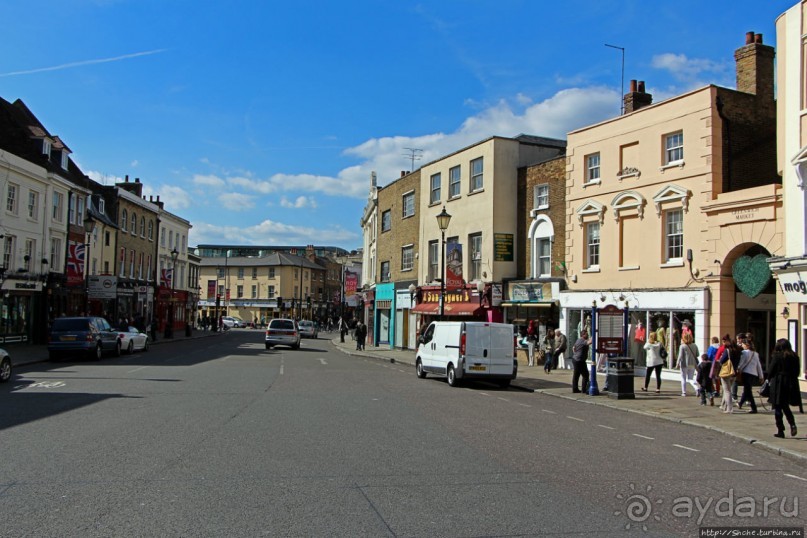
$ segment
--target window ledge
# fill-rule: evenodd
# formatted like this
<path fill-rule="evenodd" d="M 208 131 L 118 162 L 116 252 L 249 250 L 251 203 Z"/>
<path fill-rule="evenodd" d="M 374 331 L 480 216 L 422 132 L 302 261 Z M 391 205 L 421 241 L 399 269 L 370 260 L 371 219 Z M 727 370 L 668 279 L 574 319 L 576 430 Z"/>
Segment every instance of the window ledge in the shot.
<path fill-rule="evenodd" d="M 601 179 L 598 179 L 594 180 L 588 181 L 582 184 L 584 188 L 590 186 L 600 185 L 601 183 Z"/>
<path fill-rule="evenodd" d="M 540 211 L 546 211 L 550 208 L 549 207 L 548 205 L 544 205 L 532 209 L 530 212 L 530 216 L 532 217 L 536 217 Z"/>
<path fill-rule="evenodd" d="M 685 164 L 685 160 L 680 160 L 682 161 L 677 161 L 669 163 L 660 167 L 658 171 L 663 172 L 668 169 L 677 167 L 679 168 L 683 168 Z"/>
<path fill-rule="evenodd" d="M 451 201 L 456 199 L 461 198 L 462 195 L 460 194 L 458 195 L 452 196 L 448 198 L 448 201 Z"/>
<path fill-rule="evenodd" d="M 402 216 L 402 220 L 414 217 L 414 213 L 410 215 L 404 215 Z"/>
<path fill-rule="evenodd" d="M 409 272 L 413 271 L 413 268 L 405 268 L 400 270 L 402 271 L 400 272 Z"/>
<path fill-rule="evenodd" d="M 484 188 L 476 190 L 475 190 L 468 193 L 467 195 L 470 196 L 482 193 L 484 192 Z"/>
<path fill-rule="evenodd" d="M 663 268 L 680 267 L 684 267 L 684 263 L 683 259 L 672 259 L 663 264 L 662 264 L 658 267 Z"/>
<path fill-rule="evenodd" d="M 619 266 L 618 271 L 628 271 L 639 270 L 640 268 L 640 266 L 626 266 L 622 267 L 620 267 Z"/>
<path fill-rule="evenodd" d="M 438 201 L 430 202 L 428 206 L 429 207 L 439 206 L 442 203 L 439 200 Z"/>
<path fill-rule="evenodd" d="M 599 266 L 592 266 L 592 267 L 584 269 L 580 272 L 585 273 L 598 273 L 601 271 L 600 270 Z"/>

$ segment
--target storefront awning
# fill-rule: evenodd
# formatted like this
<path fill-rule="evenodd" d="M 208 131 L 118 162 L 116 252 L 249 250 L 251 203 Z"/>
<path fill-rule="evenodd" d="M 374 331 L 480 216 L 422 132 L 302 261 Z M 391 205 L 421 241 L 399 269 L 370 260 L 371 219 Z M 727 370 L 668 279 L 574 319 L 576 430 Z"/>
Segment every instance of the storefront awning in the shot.
<path fill-rule="evenodd" d="M 549 308 L 553 306 L 554 302 L 502 302 L 501 305 L 503 307 L 517 307 L 540 308 Z"/>
<path fill-rule="evenodd" d="M 474 316 L 481 315 L 484 309 L 477 304 L 464 302 L 462 303 L 451 303 L 444 305 L 444 316 Z M 439 314 L 439 303 L 420 303 L 414 307 L 411 311 L 419 314 L 434 315 Z"/>
<path fill-rule="evenodd" d="M 439 305 L 436 303 L 420 303 L 415 306 L 411 311 L 419 314 L 426 314 L 431 315 L 439 313 Z"/>

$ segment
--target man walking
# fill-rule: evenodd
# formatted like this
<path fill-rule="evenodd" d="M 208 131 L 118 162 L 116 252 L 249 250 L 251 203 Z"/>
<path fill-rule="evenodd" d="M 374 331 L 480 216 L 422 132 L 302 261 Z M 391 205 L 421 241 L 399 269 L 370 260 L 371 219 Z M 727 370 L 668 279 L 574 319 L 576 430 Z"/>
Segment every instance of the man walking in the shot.
<path fill-rule="evenodd" d="M 573 365 L 572 390 L 573 394 L 582 392 L 578 386 L 579 379 L 582 375 L 583 381 L 583 392 L 588 391 L 589 379 L 589 375 L 586 362 L 589 354 L 589 349 L 591 341 L 586 330 L 580 331 L 580 337 L 574 344 L 572 352 L 573 353 L 572 360 Z"/>
<path fill-rule="evenodd" d="M 553 368 L 559 368 L 560 362 L 560 357 L 563 353 L 564 357 L 565 357 L 568 340 L 566 336 L 562 334 L 562 332 L 559 328 L 555 330 L 555 337 L 554 344 L 555 346 L 553 354 Z"/>

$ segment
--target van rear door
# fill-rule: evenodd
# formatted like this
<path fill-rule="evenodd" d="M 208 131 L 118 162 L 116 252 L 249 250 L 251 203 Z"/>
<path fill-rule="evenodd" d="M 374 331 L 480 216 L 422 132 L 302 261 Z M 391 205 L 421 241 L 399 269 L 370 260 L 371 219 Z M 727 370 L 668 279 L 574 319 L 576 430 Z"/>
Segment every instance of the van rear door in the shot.
<path fill-rule="evenodd" d="M 464 324 L 465 342 L 465 371 L 471 374 L 490 374 L 490 337 L 489 324 L 485 323 L 480 323 L 468 322 Z"/>
<path fill-rule="evenodd" d="M 491 375 L 512 375 L 513 371 L 514 351 L 514 331 L 512 325 L 506 324 L 492 324 L 489 328 L 490 341 L 489 354 L 489 367 Z"/>

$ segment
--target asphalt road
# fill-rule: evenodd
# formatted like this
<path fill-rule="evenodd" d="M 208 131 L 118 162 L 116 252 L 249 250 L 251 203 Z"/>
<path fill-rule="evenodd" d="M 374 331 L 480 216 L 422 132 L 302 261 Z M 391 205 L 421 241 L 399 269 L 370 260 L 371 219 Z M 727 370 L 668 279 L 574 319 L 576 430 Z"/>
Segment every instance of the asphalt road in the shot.
<path fill-rule="evenodd" d="M 13 382 L 0 387 L 0 536 L 396 536 L 669 535 L 697 535 L 699 526 L 804 526 L 807 519 L 807 468 L 711 431 L 511 388 L 507 391 L 482 383 L 454 389 L 438 378 L 417 379 L 413 368 L 343 355 L 325 339 L 304 341 L 302 350 L 264 349 L 261 331 L 233 330 L 219 337 L 154 346 L 148 352 L 91 362 L 44 363 L 18 368 Z"/>

